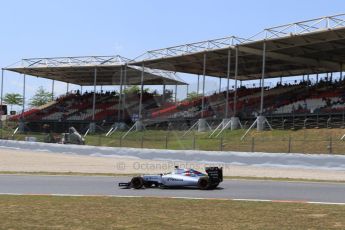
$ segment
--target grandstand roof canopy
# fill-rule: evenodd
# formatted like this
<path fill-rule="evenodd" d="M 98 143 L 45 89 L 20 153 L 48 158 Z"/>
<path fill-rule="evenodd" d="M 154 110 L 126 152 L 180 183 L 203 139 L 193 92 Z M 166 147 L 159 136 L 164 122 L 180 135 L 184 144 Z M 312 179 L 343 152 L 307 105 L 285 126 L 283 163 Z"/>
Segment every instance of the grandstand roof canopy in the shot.
<path fill-rule="evenodd" d="M 238 47 L 238 55 L 239 59 L 238 72 L 238 80 L 251 80 L 261 78 L 263 57 L 263 44 L 266 43 L 266 63 L 265 78 L 296 76 L 306 74 L 313 74 L 331 72 L 339 72 L 344 67 L 345 59 L 345 14 L 325 17 L 269 28 L 247 39 L 239 38 L 234 36 L 171 47 L 163 49 L 149 51 L 139 57 L 130 64 L 141 66 L 143 63 L 146 67 L 171 71 L 203 75 L 204 54 L 206 54 L 206 76 L 227 77 L 227 66 L 229 51 L 231 49 L 231 59 L 230 78 L 234 78 L 235 51 L 235 47 Z"/>
<path fill-rule="evenodd" d="M 3 68 L 6 70 L 15 72 L 64 82 L 80 85 L 93 85 L 95 68 L 97 68 L 97 85 L 120 85 L 121 75 L 121 68 L 123 71 L 129 60 L 120 56 L 92 56 L 88 57 L 69 57 L 47 58 L 43 58 L 23 59 L 20 65 L 18 66 Z M 186 83 L 179 79 L 173 72 L 144 68 L 144 85 L 185 85 Z M 142 67 L 127 65 L 126 72 L 127 85 L 140 85 L 141 81 Z"/>

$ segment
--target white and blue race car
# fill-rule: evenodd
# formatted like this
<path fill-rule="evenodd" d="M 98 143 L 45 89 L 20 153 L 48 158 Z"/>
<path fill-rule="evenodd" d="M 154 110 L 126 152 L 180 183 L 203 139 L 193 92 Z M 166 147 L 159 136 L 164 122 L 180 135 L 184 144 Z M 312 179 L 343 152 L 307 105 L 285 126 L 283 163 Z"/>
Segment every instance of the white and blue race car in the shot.
<path fill-rule="evenodd" d="M 121 187 L 139 189 L 144 187 L 147 188 L 167 188 L 190 187 L 195 187 L 203 190 L 210 189 L 215 189 L 223 180 L 223 173 L 222 168 L 214 167 L 205 167 L 206 174 L 197 171 L 193 169 L 186 169 L 175 167 L 174 171 L 170 173 L 153 175 L 144 175 L 133 177 L 130 182 L 126 183 L 119 183 L 120 188 Z"/>

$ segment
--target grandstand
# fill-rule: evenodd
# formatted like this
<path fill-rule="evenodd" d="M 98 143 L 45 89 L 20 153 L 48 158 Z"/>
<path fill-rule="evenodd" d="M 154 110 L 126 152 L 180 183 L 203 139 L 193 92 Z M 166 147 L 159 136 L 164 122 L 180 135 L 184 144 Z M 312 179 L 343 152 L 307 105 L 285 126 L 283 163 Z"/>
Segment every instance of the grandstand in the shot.
<path fill-rule="evenodd" d="M 67 129 L 71 125 L 78 127 L 82 130 L 89 129 L 94 133 L 99 125 L 112 125 L 113 122 L 129 123 L 136 117 L 142 117 L 142 110 L 154 108 L 162 104 L 171 99 L 171 92 L 165 89 L 166 85 L 175 85 L 175 92 L 178 85 L 186 85 L 186 83 L 180 80 L 176 74 L 171 72 L 140 67 L 129 65 L 129 59 L 119 56 L 96 56 L 93 57 L 40 58 L 24 59 L 21 64 L 25 66 L 6 68 L 6 70 L 17 72 L 23 74 L 24 84 L 23 93 L 25 102 L 25 81 L 26 75 L 36 76 L 51 79 L 53 85 L 55 80 L 75 84 L 82 86 L 94 86 L 94 91 L 89 93 L 75 92 L 70 92 L 51 103 L 40 108 L 33 108 L 26 110 L 23 104 L 22 113 L 11 117 L 10 120 L 15 121 L 19 121 L 21 129 L 24 129 L 24 125 L 31 130 L 38 131 L 43 124 L 50 123 L 55 130 L 60 132 Z M 120 92 L 96 92 L 96 85 L 120 85 Z M 152 93 L 144 91 L 144 85 L 163 85 L 163 94 L 158 96 L 156 92 Z M 126 87 L 140 84 L 141 88 L 137 91 L 131 93 L 126 91 Z"/>
<path fill-rule="evenodd" d="M 345 122 L 338 122 L 343 120 L 345 109 L 345 81 L 328 81 L 322 80 L 311 85 L 311 82 L 304 81 L 294 84 L 281 85 L 279 82 L 275 87 L 269 88 L 265 88 L 265 105 L 264 112 L 266 116 L 273 119 L 282 118 L 281 121 L 285 120 L 285 128 L 292 128 L 293 121 L 297 117 L 304 117 L 304 119 L 296 123 L 293 128 L 300 128 L 304 127 L 304 120 L 308 119 L 307 127 L 325 127 L 327 124 L 317 124 L 311 121 L 318 116 L 323 118 L 327 118 L 333 117 L 333 122 L 334 127 L 343 127 Z M 201 97 L 190 100 L 185 100 L 167 107 L 153 110 L 148 114 L 148 119 L 163 120 L 168 120 L 173 123 L 183 120 L 189 120 L 196 121 L 202 117 L 201 112 Z M 258 109 L 260 105 L 260 88 L 250 88 L 242 87 L 238 89 L 238 100 L 236 105 L 236 109 L 241 120 L 246 121 L 251 121 L 259 113 Z M 225 116 L 223 107 L 228 106 L 229 113 L 233 113 L 234 102 L 230 101 L 226 105 L 226 91 L 223 92 L 218 93 L 205 97 L 205 105 L 206 109 L 203 112 L 205 117 L 209 120 L 220 120 Z M 272 123 L 273 128 L 278 129 L 283 128 L 282 123 L 277 121 Z M 232 89 L 229 94 L 232 99 L 234 92 Z"/>
<path fill-rule="evenodd" d="M 76 91 L 60 97 L 48 104 L 39 108 L 33 108 L 21 114 L 16 115 L 9 118 L 10 121 L 18 121 L 23 118 L 28 124 L 29 130 L 39 131 L 42 127 L 41 123 L 50 124 L 54 126 L 55 123 L 60 123 L 54 129 L 58 132 L 62 132 L 71 126 L 74 126 L 84 130 L 93 119 L 92 105 L 93 97 L 93 93 L 89 92 L 86 92 L 82 94 L 78 91 Z M 94 119 L 98 124 L 102 124 L 103 127 L 108 127 L 120 120 L 130 124 L 132 119 L 131 115 L 137 113 L 140 99 L 140 93 L 136 91 L 132 92 L 129 91 L 124 93 L 126 97 L 126 104 L 119 110 L 119 104 L 120 96 L 118 92 L 112 91 L 96 93 L 96 102 Z M 142 102 L 144 110 L 150 110 L 154 108 L 159 108 L 160 105 L 172 100 L 172 91 L 165 91 L 165 97 L 154 92 L 153 93 L 145 92 L 143 94 Z"/>
<path fill-rule="evenodd" d="M 121 92 L 116 92 L 69 93 L 43 108 L 34 108 L 11 118 L 13 120 L 25 120 L 32 129 L 39 123 L 60 123 L 87 126 L 95 123 L 109 126 L 117 122 L 124 122 L 130 125 L 139 120 L 149 126 L 165 128 L 183 123 L 186 129 L 197 123 L 199 131 L 208 131 L 207 121 L 213 128 L 218 127 L 237 129 L 241 123 L 248 128 L 256 124 L 258 130 L 264 130 L 266 122 L 274 128 L 288 128 L 344 126 L 344 113 L 345 107 L 344 90 L 345 84 L 343 76 L 345 40 L 345 14 L 325 17 L 269 28 L 249 38 L 240 38 L 235 36 L 149 51 L 133 60 L 127 59 L 120 56 L 102 57 L 39 58 L 22 60 L 21 65 L 8 67 L 2 70 L 17 72 L 24 75 L 31 75 L 81 85 L 104 85 L 121 85 Z M 195 98 L 182 100 L 178 103 L 173 103 L 164 95 L 144 94 L 142 85 L 163 85 L 165 93 L 165 85 L 186 85 L 175 74 L 176 72 L 202 76 L 202 93 Z M 227 85 L 224 91 L 206 95 L 205 76 L 227 79 Z M 142 88 L 137 94 L 127 95 L 122 92 L 122 86 L 138 85 Z M 259 86 L 246 87 L 246 81 L 259 81 Z M 277 82 L 276 78 L 281 78 L 274 87 L 265 87 L 267 81 Z M 294 78 L 294 83 L 285 84 L 282 79 Z M 235 85 L 230 89 L 230 79 L 235 80 Z M 312 83 L 311 78 L 318 79 Z M 241 80 L 241 87 L 237 82 Z"/>

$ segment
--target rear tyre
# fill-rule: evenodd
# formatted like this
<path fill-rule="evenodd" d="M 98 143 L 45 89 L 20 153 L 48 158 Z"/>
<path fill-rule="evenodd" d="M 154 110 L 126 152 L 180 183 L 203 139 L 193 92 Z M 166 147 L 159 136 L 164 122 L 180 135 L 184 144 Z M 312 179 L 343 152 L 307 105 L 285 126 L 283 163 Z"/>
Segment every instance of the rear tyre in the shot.
<path fill-rule="evenodd" d="M 144 183 L 144 181 L 142 177 L 133 177 L 131 181 L 131 187 L 135 189 L 139 189 L 143 187 Z"/>
<path fill-rule="evenodd" d="M 206 177 L 201 177 L 198 182 L 198 188 L 202 190 L 206 190 L 208 189 L 210 185 L 209 183 L 209 179 Z"/>

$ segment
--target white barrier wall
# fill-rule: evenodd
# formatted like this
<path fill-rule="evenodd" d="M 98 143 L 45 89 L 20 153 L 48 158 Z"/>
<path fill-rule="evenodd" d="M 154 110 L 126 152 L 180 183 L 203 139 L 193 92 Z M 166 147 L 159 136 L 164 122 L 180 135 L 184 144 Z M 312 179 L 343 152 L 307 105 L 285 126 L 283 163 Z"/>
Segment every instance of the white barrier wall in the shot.
<path fill-rule="evenodd" d="M 103 157 L 118 157 L 120 156 L 133 158 L 153 160 L 163 160 L 186 161 L 190 161 L 204 163 L 220 163 L 238 165 L 243 165 L 269 167 L 303 168 L 320 169 L 345 170 L 345 156 L 341 155 L 330 155 L 324 154 L 320 155 L 316 154 L 312 155 L 310 154 L 262 153 L 236 152 L 205 151 L 191 150 L 168 150 L 148 149 L 105 147 L 71 145 L 55 144 L 5 140 L 0 140 L 0 149 L 5 148 L 53 153 L 76 154 Z"/>

